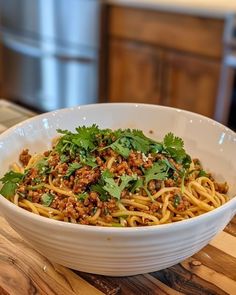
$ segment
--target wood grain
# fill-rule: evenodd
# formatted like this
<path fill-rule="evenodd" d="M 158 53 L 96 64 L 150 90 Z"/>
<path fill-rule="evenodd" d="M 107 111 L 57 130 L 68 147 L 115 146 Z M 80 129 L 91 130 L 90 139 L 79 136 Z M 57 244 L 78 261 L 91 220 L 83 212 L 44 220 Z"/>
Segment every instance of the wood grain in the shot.
<path fill-rule="evenodd" d="M 236 289 L 236 281 L 226 276 L 221 273 L 216 272 L 216 271 L 205 266 L 199 261 L 196 260 L 192 258 L 186 260 L 182 263 L 181 264 L 186 270 L 191 271 L 191 273 L 196 275 L 201 278 L 208 281 L 227 293 L 232 294 Z"/>
<path fill-rule="evenodd" d="M 185 294 L 189 294 L 193 295 L 197 294 L 202 295 L 210 295 L 217 294 L 224 295 L 228 294 L 221 289 L 217 286 L 193 273 L 191 269 L 190 270 L 186 269 L 181 265 L 177 265 L 151 274 L 164 283 L 181 292 Z"/>
<path fill-rule="evenodd" d="M 193 256 L 196 259 L 208 267 L 218 272 L 223 274 L 228 277 L 236 281 L 236 259 L 233 257 L 210 245 L 207 245 L 207 246 Z M 234 245 L 236 242 L 235 240 Z"/>
<path fill-rule="evenodd" d="M 156 48 L 143 44 L 128 41 L 124 42 L 118 39 L 111 39 L 109 46 L 109 70 L 108 75 L 109 79 L 108 88 L 108 96 L 110 102 L 127 102 L 152 103 L 157 104 L 161 103 L 161 86 L 162 56 L 162 52 Z"/>
<path fill-rule="evenodd" d="M 226 232 L 234 236 L 235 238 L 236 236 L 236 215 L 227 226 L 226 225 L 225 232 Z"/>
<path fill-rule="evenodd" d="M 70 270 L 58 265 L 52 263 L 41 255 L 19 237 L 7 224 L 1 217 L 0 219 L 1 228 L 0 235 L 0 285 L 7 293 L 19 295 L 32 294 L 65 295 L 63 294 L 73 295 L 77 294 L 90 295 L 104 294 L 101 292 L 78 276 L 77 276 Z"/>
<path fill-rule="evenodd" d="M 162 102 L 166 105 L 191 111 L 196 112 L 209 117 L 213 117 L 215 110 L 216 100 L 219 81 L 220 68 L 220 64 L 218 61 L 206 59 L 197 56 L 193 56 L 181 53 L 166 51 L 164 55 L 164 61 L 163 59 L 164 69 L 163 77 L 162 81 L 163 85 Z"/>
<path fill-rule="evenodd" d="M 146 103 L 161 104 L 191 111 L 199 113 L 209 117 L 214 117 L 217 93 L 217 89 L 219 81 L 220 65 L 219 61 L 205 59 L 201 57 L 189 55 L 169 50 L 165 51 L 150 45 L 127 40 L 122 40 L 115 38 L 110 38 L 109 51 L 108 94 L 109 102 L 127 102 Z"/>
<path fill-rule="evenodd" d="M 222 57 L 223 45 L 222 39 L 224 27 L 224 21 L 222 20 L 186 15 L 177 14 L 168 12 L 163 12 L 141 9 L 118 6 L 110 6 L 109 17 L 109 33 L 111 36 L 139 41 L 164 47 L 179 50 L 210 57 L 218 58 Z"/>
<path fill-rule="evenodd" d="M 210 242 L 210 246 L 211 245 L 229 255 L 230 255 L 236 259 L 236 250 L 235 237 L 225 232 L 223 232 L 219 234 Z"/>

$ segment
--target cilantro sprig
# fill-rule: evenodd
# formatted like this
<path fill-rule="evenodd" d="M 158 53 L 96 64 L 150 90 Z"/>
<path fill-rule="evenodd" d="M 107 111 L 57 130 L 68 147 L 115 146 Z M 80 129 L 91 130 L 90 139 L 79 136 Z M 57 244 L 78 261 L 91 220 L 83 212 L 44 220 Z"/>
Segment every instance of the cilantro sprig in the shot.
<path fill-rule="evenodd" d="M 131 175 L 133 176 L 127 175 L 123 175 L 119 178 L 121 179 L 117 182 L 112 178 L 106 177 L 104 178 L 105 184 L 106 185 L 102 188 L 106 191 L 113 197 L 117 199 L 118 200 L 120 200 L 121 194 L 125 188 L 127 188 L 130 182 L 133 181 L 137 180 L 137 175 Z"/>
<path fill-rule="evenodd" d="M 148 183 L 153 180 L 158 180 L 162 181 L 172 177 L 174 173 L 183 179 L 181 186 L 183 191 L 185 181 L 191 161 L 191 159 L 184 149 L 184 143 L 182 139 L 170 132 L 166 134 L 162 142 L 158 142 L 146 136 L 141 130 L 133 129 L 120 129 L 113 131 L 110 129 L 101 129 L 95 124 L 88 127 L 84 126 L 76 128 L 75 132 L 59 129 L 58 132 L 61 136 L 53 150 L 55 152 L 59 154 L 60 163 L 67 163 L 68 167 L 65 177 L 69 177 L 77 170 L 85 166 L 89 166 L 93 169 L 97 169 L 98 166 L 96 158 L 98 156 L 105 162 L 107 156 L 102 155 L 103 151 L 109 148 L 128 161 L 130 154 L 134 151 L 142 153 L 144 159 L 151 154 L 155 160 L 150 168 L 144 168 L 145 165 L 139 167 L 141 175 L 137 176 L 136 174 L 130 175 L 124 174 L 120 176 L 114 175 L 108 170 L 102 172 L 99 180 L 91 185 L 89 190 L 97 192 L 101 200 L 105 201 L 112 197 L 119 201 L 123 191 L 127 189 L 133 193 L 139 189 L 143 189 L 149 196 Z M 4 197 L 9 198 L 16 192 L 18 186 L 24 178 L 24 174 L 14 172 L 10 171 L 0 180 L 3 184 L 0 192 Z M 50 173 L 52 169 L 50 165 L 49 157 L 43 158 L 36 163 L 34 167 L 38 170 L 38 181 L 33 180 L 31 184 L 32 189 L 38 189 L 37 184 Z M 53 199 L 51 195 L 44 195 L 42 202 L 48 204 Z M 88 196 L 88 191 L 81 194 L 81 200 Z M 155 159 L 155 154 L 160 154 L 162 159 Z M 200 171 L 199 176 L 204 175 L 205 171 Z M 174 164 L 170 159 L 175 160 Z M 179 167 L 175 163 L 180 164 Z"/>
<path fill-rule="evenodd" d="M 109 146 L 107 147 L 110 147 L 125 158 L 128 158 L 129 154 L 130 154 L 131 150 L 138 151 L 142 152 L 142 153 L 146 154 L 155 150 L 155 151 L 159 151 L 162 149 L 162 145 L 159 143 L 145 136 L 141 130 L 133 129 L 134 130 L 128 129 L 123 130 L 119 129 L 119 130 L 114 133 L 114 134 L 117 138 L 115 142 L 114 142 Z"/>
<path fill-rule="evenodd" d="M 3 185 L 0 191 L 0 194 L 4 196 L 4 197 L 8 199 L 14 195 L 19 183 L 22 181 L 25 176 L 25 174 L 19 173 L 12 171 L 10 171 L 6 173 L 0 180 L 3 184 Z"/>
<path fill-rule="evenodd" d="M 160 162 L 155 162 L 152 167 L 146 170 L 144 174 L 145 179 L 145 183 L 146 185 L 152 180 L 165 180 L 168 176 L 168 172 L 169 168 L 167 164 L 164 162 L 158 161 Z"/>
<path fill-rule="evenodd" d="M 68 177 L 70 177 L 74 172 L 82 167 L 82 165 L 80 163 L 74 162 L 70 164 L 67 171 L 65 176 Z"/>
<path fill-rule="evenodd" d="M 174 135 L 173 133 L 169 133 L 165 135 L 163 142 L 163 147 L 164 153 L 165 153 L 171 157 L 179 163 L 183 164 L 185 168 L 188 168 L 191 162 L 191 159 L 188 154 L 187 156 L 185 149 L 184 148 L 184 144 L 183 140 L 179 137 L 175 136 Z"/>
<path fill-rule="evenodd" d="M 112 173 L 107 169 L 101 174 L 101 178 L 100 181 L 96 184 L 91 186 L 91 190 L 96 192 L 100 194 L 100 199 L 103 200 L 107 200 L 110 198 L 108 197 L 113 197 L 118 200 L 120 200 L 122 191 L 130 186 L 132 182 L 133 183 L 137 180 L 137 176 L 136 174 L 132 175 L 125 175 L 125 174 L 120 177 L 115 179 Z"/>
<path fill-rule="evenodd" d="M 42 204 L 47 207 L 49 207 L 52 203 L 55 197 L 53 194 L 48 193 L 44 193 L 41 197 Z"/>
<path fill-rule="evenodd" d="M 144 134 L 141 130 L 133 129 L 118 129 L 114 131 L 107 129 L 100 129 L 95 123 L 89 127 L 83 126 L 76 129 L 76 133 L 73 133 L 67 130 L 59 130 L 57 131 L 63 135 L 56 146 L 55 149 L 61 154 L 73 156 L 78 154 L 82 155 L 88 159 L 94 151 L 98 150 L 100 151 L 108 148 L 112 149 L 124 158 L 128 158 L 132 150 L 135 151 L 139 151 L 146 155 L 150 153 L 162 153 L 168 155 L 178 162 L 182 164 L 187 168 L 192 160 L 190 158 L 186 153 L 183 140 L 170 132 L 164 138 L 163 142 L 158 142 L 144 135 Z M 93 166 L 94 159 L 88 162 Z M 100 146 L 102 142 L 102 149 Z"/>

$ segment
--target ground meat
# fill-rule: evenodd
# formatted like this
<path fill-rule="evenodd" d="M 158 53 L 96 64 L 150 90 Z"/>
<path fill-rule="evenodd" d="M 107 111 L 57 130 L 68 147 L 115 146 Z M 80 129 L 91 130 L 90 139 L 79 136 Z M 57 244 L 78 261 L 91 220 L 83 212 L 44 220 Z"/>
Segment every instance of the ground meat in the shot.
<path fill-rule="evenodd" d="M 131 152 L 128 159 L 128 163 L 131 168 L 134 167 L 139 167 L 143 165 L 144 163 L 142 156 L 142 154 L 140 153 L 135 152 Z"/>
<path fill-rule="evenodd" d="M 58 164 L 55 168 L 55 171 L 59 172 L 58 173 L 58 174 L 65 175 L 67 172 L 68 168 L 68 164 L 66 163 L 62 163 Z"/>
<path fill-rule="evenodd" d="M 157 180 L 151 180 L 150 182 L 149 180 L 148 187 L 148 188 L 152 195 L 155 194 L 159 189 L 160 191 L 161 185 L 161 181 Z"/>
<path fill-rule="evenodd" d="M 156 203 L 152 203 L 150 207 L 150 211 L 152 212 L 156 212 L 160 207 L 160 205 Z"/>
<path fill-rule="evenodd" d="M 56 167 L 58 164 L 60 160 L 60 157 L 58 153 L 53 154 L 49 159 L 48 162 L 51 167 Z"/>
<path fill-rule="evenodd" d="M 73 189 L 72 189 L 74 193 L 81 193 L 90 185 L 94 183 L 98 180 L 100 176 L 100 172 L 99 169 L 92 169 L 91 167 L 85 166 L 75 171 L 75 179 Z"/>
<path fill-rule="evenodd" d="M 220 193 L 225 194 L 227 193 L 229 188 L 227 183 L 226 182 L 222 183 L 220 183 L 214 182 L 215 190 Z"/>
<path fill-rule="evenodd" d="M 185 198 L 184 197 L 179 201 L 181 202 L 177 205 L 176 210 L 179 211 L 184 211 L 188 209 L 190 205 L 189 201 Z"/>
<path fill-rule="evenodd" d="M 169 178 L 165 180 L 165 186 L 167 187 L 171 187 L 175 186 L 175 181 L 173 179 Z"/>
<path fill-rule="evenodd" d="M 48 157 L 50 155 L 50 151 L 45 151 L 44 154 L 45 157 Z"/>
<path fill-rule="evenodd" d="M 30 160 L 32 156 L 29 154 L 29 150 L 28 149 L 24 149 L 19 156 L 19 159 L 23 166 L 26 167 L 29 162 L 29 160 Z"/>
<path fill-rule="evenodd" d="M 128 164 L 126 161 L 122 161 L 122 162 L 117 164 L 115 163 L 110 170 L 115 176 L 120 176 L 124 174 L 132 175 L 133 173 Z"/>
<path fill-rule="evenodd" d="M 35 168 L 31 168 L 25 178 L 24 181 L 23 185 L 34 185 L 35 183 L 35 181 L 39 175 L 38 174 L 38 170 Z"/>

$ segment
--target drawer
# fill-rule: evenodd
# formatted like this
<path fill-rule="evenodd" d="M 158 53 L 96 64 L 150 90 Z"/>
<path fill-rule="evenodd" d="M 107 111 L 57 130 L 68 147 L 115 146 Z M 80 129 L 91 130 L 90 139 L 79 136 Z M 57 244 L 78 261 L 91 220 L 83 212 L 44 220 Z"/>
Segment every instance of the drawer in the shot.
<path fill-rule="evenodd" d="M 170 48 L 191 53 L 217 58 L 222 57 L 223 47 L 223 42 L 224 20 L 193 16 L 174 13 L 161 12 L 152 10 L 147 10 L 143 9 L 118 6 L 109 6 L 109 34 L 114 37 L 125 38 L 157 45 L 166 48 Z"/>

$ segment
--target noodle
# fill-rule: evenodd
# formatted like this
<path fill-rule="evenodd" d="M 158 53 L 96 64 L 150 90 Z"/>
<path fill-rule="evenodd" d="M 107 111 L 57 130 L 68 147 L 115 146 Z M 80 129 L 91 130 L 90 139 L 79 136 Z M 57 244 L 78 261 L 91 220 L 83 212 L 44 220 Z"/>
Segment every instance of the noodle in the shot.
<path fill-rule="evenodd" d="M 22 165 L 15 163 L 11 166 L 11 171 L 2 178 L 3 186 L 0 193 L 16 205 L 35 214 L 59 221 L 83 224 L 104 226 L 127 227 L 148 226 L 176 222 L 195 217 L 210 211 L 226 203 L 229 199 L 227 195 L 228 185 L 216 182 L 211 174 L 205 172 L 198 159 L 189 159 L 182 146 L 180 138 L 167 134 L 168 139 L 162 147 L 162 151 L 153 151 L 153 147 L 156 143 L 139 132 L 128 129 L 123 131 L 100 130 L 93 127 L 81 127 L 73 140 L 74 133 L 63 133 L 63 137 L 58 137 L 54 140 L 52 149 L 42 154 L 29 155 L 27 150 L 22 151 L 19 158 Z M 169 151 L 164 149 L 170 140 L 172 151 L 176 140 L 176 150 L 182 148 L 181 152 L 171 155 Z M 92 137 L 88 132 L 96 129 L 96 136 Z M 9 192 L 5 193 L 8 188 L 14 189 L 14 193 Z M 178 154 L 185 155 L 185 158 L 178 158 Z M 82 137 L 78 140 L 80 133 Z M 186 166 L 185 161 L 189 161 Z"/>

